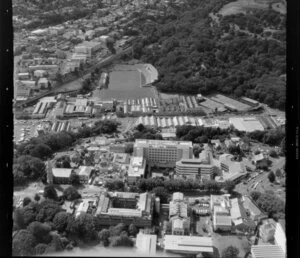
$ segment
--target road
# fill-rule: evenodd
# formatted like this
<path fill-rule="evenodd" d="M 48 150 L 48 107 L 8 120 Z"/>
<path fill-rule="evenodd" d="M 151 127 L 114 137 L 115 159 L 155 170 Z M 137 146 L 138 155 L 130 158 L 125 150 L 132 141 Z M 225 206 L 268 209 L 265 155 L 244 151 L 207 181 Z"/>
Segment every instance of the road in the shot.
<path fill-rule="evenodd" d="M 246 184 L 240 183 L 236 185 L 235 190 L 240 193 L 244 195 L 246 195 L 250 193 L 250 192 L 254 190 L 262 192 L 264 192 L 267 190 L 278 191 L 276 190 L 281 189 L 283 188 L 279 185 L 274 184 L 272 185 L 269 181 L 268 176 L 269 172 L 261 172 L 257 177 Z M 274 173 L 277 169 L 281 169 L 284 167 L 285 163 L 285 157 L 281 157 L 277 159 L 272 159 L 272 164 L 270 168 L 270 170 L 274 171 Z M 282 195 L 278 197 L 282 198 L 281 199 L 285 200 L 285 195 Z M 258 181 L 257 187 L 254 189 L 251 187 L 256 184 Z"/>

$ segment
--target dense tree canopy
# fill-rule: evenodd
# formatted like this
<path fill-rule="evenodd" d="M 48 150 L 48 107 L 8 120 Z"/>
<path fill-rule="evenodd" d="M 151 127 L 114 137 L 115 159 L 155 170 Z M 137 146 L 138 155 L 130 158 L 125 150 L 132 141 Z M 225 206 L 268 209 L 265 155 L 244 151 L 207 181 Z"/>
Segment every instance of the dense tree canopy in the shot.
<path fill-rule="evenodd" d="M 57 194 L 55 187 L 52 185 L 46 185 L 44 189 L 44 194 L 42 195 L 46 198 L 52 199 L 53 200 L 57 200 L 58 197 Z"/>
<path fill-rule="evenodd" d="M 268 192 L 267 190 L 265 193 L 253 192 L 252 191 L 251 196 L 255 201 L 259 208 L 260 208 L 270 216 L 276 219 L 284 218 L 285 210 L 285 203 L 278 197 L 277 197 L 273 191 Z"/>
<path fill-rule="evenodd" d="M 115 247 L 122 246 L 127 247 L 131 247 L 133 246 L 133 242 L 128 236 L 120 235 L 122 236 L 117 236 L 113 238 L 111 242 L 111 246 Z"/>
<path fill-rule="evenodd" d="M 44 159 L 51 156 L 52 152 L 51 148 L 48 145 L 44 144 L 37 144 L 37 145 L 33 147 L 30 151 L 30 154 L 31 156 L 39 158 L 43 160 Z"/>
<path fill-rule="evenodd" d="M 93 215 L 85 213 L 81 214 L 75 219 L 75 226 L 77 235 L 84 241 L 87 242 L 94 240 L 97 238 L 97 232 L 96 232 L 94 220 Z"/>
<path fill-rule="evenodd" d="M 230 246 L 226 248 L 222 253 L 222 258 L 239 258 L 239 249 L 233 246 Z"/>
<path fill-rule="evenodd" d="M 237 97 L 246 96 L 265 103 L 273 107 L 284 109 L 285 103 L 285 81 L 280 75 L 286 74 L 286 67 L 285 54 L 286 50 L 285 41 L 285 16 L 270 10 L 252 10 L 251 13 L 225 16 L 218 16 L 218 22 L 214 22 L 208 15 L 212 12 L 216 12 L 228 1 L 212 0 L 199 0 L 190 5 L 185 5 L 179 12 L 157 17 L 151 21 L 149 17 L 141 15 L 139 19 L 138 26 L 143 36 L 134 42 L 134 49 L 135 57 L 144 61 L 152 63 L 158 68 L 160 76 L 156 85 L 159 90 L 163 92 L 191 94 L 208 94 L 216 91 Z M 275 27 L 279 33 L 271 33 L 272 37 L 263 35 L 264 28 Z"/>
<path fill-rule="evenodd" d="M 39 207 L 35 204 L 32 203 L 23 208 L 20 212 L 22 215 L 25 228 L 26 227 L 32 222 L 34 222 L 38 213 Z"/>
<path fill-rule="evenodd" d="M 105 184 L 105 187 L 110 191 L 123 191 L 124 189 L 124 182 L 121 180 L 107 180 Z"/>
<path fill-rule="evenodd" d="M 66 212 L 62 211 L 57 213 L 56 214 L 53 219 L 54 228 L 58 230 L 58 232 L 63 232 L 65 231 L 68 224 L 68 222 L 71 216 Z"/>
<path fill-rule="evenodd" d="M 157 187 L 153 188 L 152 192 L 158 197 L 160 198 L 160 202 L 163 203 L 168 203 L 169 193 L 164 187 L 160 186 L 161 187 Z"/>
<path fill-rule="evenodd" d="M 47 250 L 48 246 L 47 244 L 39 243 L 39 244 L 35 246 L 35 251 L 36 255 L 41 255 L 45 254 L 46 250 Z"/>
<path fill-rule="evenodd" d="M 36 221 L 33 221 L 27 228 L 27 230 L 30 231 L 37 240 L 42 243 L 49 243 L 51 240 L 51 236 L 50 238 L 49 234 L 51 230 L 51 227 L 48 225 L 47 224 Z"/>
<path fill-rule="evenodd" d="M 51 222 L 56 214 L 61 211 L 61 208 L 59 204 L 58 203 L 51 200 L 45 200 L 39 205 L 40 207 L 40 208 L 36 217 L 36 220 L 42 222 Z"/>
<path fill-rule="evenodd" d="M 275 181 L 276 177 L 274 172 L 272 171 L 270 171 L 268 175 L 268 178 L 271 183 L 273 183 Z"/>
<path fill-rule="evenodd" d="M 12 255 L 15 256 L 31 256 L 35 254 L 34 252 L 35 252 L 34 248 L 37 243 L 37 240 L 31 232 L 27 230 L 20 230 L 14 237 L 12 243 Z"/>
<path fill-rule="evenodd" d="M 24 184 L 24 181 L 30 180 L 36 180 L 41 178 L 45 173 L 45 164 L 38 158 L 27 155 L 25 156 L 21 156 L 18 158 L 14 160 L 13 172 L 14 176 L 14 182 L 17 184 Z"/>
<path fill-rule="evenodd" d="M 138 232 L 138 230 L 134 224 L 130 224 L 128 228 L 128 231 L 130 235 L 135 237 Z"/>
<path fill-rule="evenodd" d="M 69 201 L 73 201 L 77 199 L 81 198 L 81 196 L 75 187 L 71 186 L 70 186 L 64 190 L 63 195 L 66 199 L 67 200 Z"/>

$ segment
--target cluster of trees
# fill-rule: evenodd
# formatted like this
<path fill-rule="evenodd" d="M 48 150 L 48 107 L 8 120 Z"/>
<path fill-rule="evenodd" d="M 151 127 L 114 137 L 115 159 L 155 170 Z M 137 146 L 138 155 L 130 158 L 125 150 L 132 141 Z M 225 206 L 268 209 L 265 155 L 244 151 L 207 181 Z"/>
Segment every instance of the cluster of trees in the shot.
<path fill-rule="evenodd" d="M 176 137 L 181 140 L 188 141 L 192 141 L 195 143 L 208 143 L 210 138 L 211 139 L 217 139 L 221 138 L 221 139 L 225 140 L 225 138 L 229 137 L 231 132 L 235 132 L 232 128 L 226 129 L 207 127 L 200 126 L 200 127 L 193 126 L 189 125 L 185 125 L 183 126 L 177 126 L 176 131 Z"/>
<path fill-rule="evenodd" d="M 142 124 L 140 124 L 136 126 L 135 131 L 128 140 L 133 141 L 136 139 L 152 139 L 161 140 L 163 139 L 161 134 L 156 131 L 155 129 L 151 128 L 147 128 Z"/>
<path fill-rule="evenodd" d="M 134 57 L 153 64 L 158 68 L 160 76 L 156 84 L 158 90 L 168 93 L 200 94 L 208 94 L 218 92 L 236 97 L 246 96 L 252 98 L 276 108 L 285 109 L 285 80 L 279 76 L 286 73 L 286 46 L 284 41 L 268 40 L 261 37 L 253 37 L 230 28 L 229 24 L 231 16 L 219 17 L 220 25 L 211 26 L 211 20 L 208 15 L 211 12 L 217 12 L 226 1 L 212 0 L 213 1 L 201 0 L 196 2 L 184 11 L 160 17 L 156 17 L 155 21 L 151 21 L 146 17 L 141 16 L 138 23 L 139 29 L 143 36 L 134 42 Z M 265 21 L 271 22 L 272 10 L 266 10 L 260 17 L 248 23 L 250 28 L 255 23 L 253 30 L 255 35 L 262 30 L 257 27 L 268 27 Z M 280 17 L 280 25 L 285 23 Z M 249 13 L 247 17 L 255 16 Z M 275 18 L 275 24 L 279 23 Z"/>
<path fill-rule="evenodd" d="M 195 143 L 209 143 L 209 139 L 218 139 L 222 142 L 232 134 L 233 134 L 239 137 L 243 137 L 243 141 L 248 144 L 252 140 L 256 141 L 273 146 L 281 146 L 283 153 L 285 150 L 285 128 L 278 127 L 278 128 L 266 131 L 255 131 L 247 133 L 238 131 L 232 127 L 226 129 L 206 127 L 201 126 L 197 127 L 189 125 L 184 125 L 182 126 L 177 126 L 176 131 L 176 137 L 181 140 L 189 141 L 193 141 Z M 232 146 L 232 152 L 240 153 L 240 149 L 236 146 Z"/>
<path fill-rule="evenodd" d="M 13 168 L 14 184 L 17 185 L 23 185 L 29 182 L 30 181 L 38 180 L 42 178 L 45 174 L 46 173 L 45 168 L 46 168 L 44 162 L 40 159 L 29 155 L 25 155 L 19 157 L 14 160 Z"/>
<path fill-rule="evenodd" d="M 237 258 L 239 257 L 239 253 L 240 253 L 239 249 L 233 246 L 231 246 L 227 247 L 227 248 L 223 250 L 222 255 L 221 257 L 224 258 Z"/>
<path fill-rule="evenodd" d="M 149 178 L 145 179 L 145 178 L 139 180 L 136 185 L 130 188 L 131 191 L 140 191 L 138 192 L 152 191 L 158 194 L 158 196 L 162 196 L 162 200 L 166 200 L 166 193 L 163 188 L 170 193 L 178 191 L 185 192 L 185 191 L 202 190 L 207 191 L 211 193 L 219 193 L 222 188 L 230 192 L 233 192 L 235 184 L 229 181 L 224 182 L 226 183 L 221 184 L 212 180 L 208 180 L 202 183 L 191 179 L 168 179 L 156 177 L 157 178 Z"/>
<path fill-rule="evenodd" d="M 137 228 L 134 224 L 130 224 L 128 227 L 123 223 L 121 223 L 115 226 L 112 226 L 108 229 L 103 229 L 99 232 L 98 237 L 100 241 L 101 242 L 102 242 L 104 246 L 108 246 L 110 245 L 114 247 L 121 246 L 127 247 L 131 247 L 133 246 L 133 242 L 129 236 L 135 237 L 138 232 Z"/>
<path fill-rule="evenodd" d="M 248 133 L 247 135 L 250 139 L 254 140 L 267 144 L 271 146 L 281 146 L 282 149 L 285 150 L 285 128 L 282 128 L 278 127 L 278 128 L 267 131 L 256 131 Z"/>
<path fill-rule="evenodd" d="M 62 156 L 56 159 L 55 166 L 58 168 L 71 168 L 70 161 L 71 163 L 71 160 L 69 156 L 65 155 L 63 156 Z"/>
<path fill-rule="evenodd" d="M 76 217 L 62 210 L 60 202 L 57 202 L 58 198 L 54 188 L 51 186 L 47 186 L 44 191 L 44 196 L 46 199 L 41 202 L 38 201 L 34 202 L 29 199 L 22 208 L 15 209 L 14 214 L 14 225 L 13 229 L 15 232 L 13 239 L 13 254 L 17 256 L 24 256 L 39 255 L 70 249 L 79 242 L 90 243 L 99 243 L 98 234 L 96 227 L 96 221 L 93 215 L 84 213 Z M 63 193 L 64 198 L 68 200 L 74 200 L 80 198 L 80 196 L 75 188 L 69 186 Z"/>
<path fill-rule="evenodd" d="M 112 121 L 96 121 L 93 127 L 86 126 L 79 129 L 77 133 L 71 132 L 61 132 L 52 134 L 52 133 L 32 138 L 26 143 L 15 146 L 16 151 L 14 159 L 13 169 L 14 181 L 15 185 L 23 185 L 31 181 L 39 180 L 46 175 L 44 161 L 52 157 L 53 153 L 62 150 L 71 146 L 79 139 L 82 138 L 94 136 L 104 133 L 115 133 L 120 123 Z M 57 166 L 66 168 L 70 167 L 70 158 L 65 156 L 55 161 Z"/>
<path fill-rule="evenodd" d="M 79 138 L 85 138 L 95 136 L 102 134 L 111 134 L 117 131 L 117 129 L 120 123 L 115 121 L 107 120 L 102 121 L 100 120 L 95 122 L 93 127 L 90 127 L 86 126 L 79 129 L 76 135 L 78 139 Z"/>
<path fill-rule="evenodd" d="M 121 180 L 107 180 L 105 184 L 105 187 L 110 191 L 124 191 L 124 182 Z"/>
<path fill-rule="evenodd" d="M 283 219 L 285 216 L 285 204 L 283 200 L 282 200 L 278 197 L 276 195 L 273 191 L 267 191 L 263 193 L 256 191 L 254 191 L 250 194 L 252 198 L 255 201 L 259 208 L 260 208 L 265 212 L 271 217 L 277 220 L 278 219 Z"/>
<path fill-rule="evenodd" d="M 92 86 L 92 82 L 91 78 L 88 78 L 84 79 L 81 85 L 81 88 L 79 93 L 81 94 L 85 94 L 90 92 L 93 88 Z"/>

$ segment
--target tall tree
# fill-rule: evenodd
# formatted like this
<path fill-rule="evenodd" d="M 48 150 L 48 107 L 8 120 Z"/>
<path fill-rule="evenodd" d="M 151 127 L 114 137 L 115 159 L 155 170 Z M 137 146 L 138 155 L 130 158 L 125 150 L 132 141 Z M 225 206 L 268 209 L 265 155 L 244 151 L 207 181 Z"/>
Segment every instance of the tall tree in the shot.
<path fill-rule="evenodd" d="M 44 191 L 44 195 L 43 193 L 44 198 L 48 198 L 53 200 L 57 200 L 58 197 L 57 194 L 55 187 L 52 185 L 47 185 L 46 187 L 45 185 Z"/>
<path fill-rule="evenodd" d="M 36 246 L 37 242 L 37 240 L 30 231 L 26 230 L 19 230 L 21 231 L 17 232 L 13 239 L 12 244 L 12 255 L 15 256 L 30 256 L 34 255 L 34 247 Z"/>
<path fill-rule="evenodd" d="M 53 219 L 53 223 L 56 230 L 58 230 L 58 232 L 65 232 L 66 229 L 71 215 L 66 212 L 62 211 L 56 214 Z"/>
<path fill-rule="evenodd" d="M 274 172 L 272 171 L 270 171 L 268 175 L 268 178 L 271 183 L 273 183 L 275 181 L 276 177 Z"/>
<path fill-rule="evenodd" d="M 72 186 L 70 186 L 64 190 L 63 195 L 66 199 L 67 200 L 69 201 L 73 201 L 77 199 L 81 198 L 81 196 L 78 192 L 76 188 Z"/>

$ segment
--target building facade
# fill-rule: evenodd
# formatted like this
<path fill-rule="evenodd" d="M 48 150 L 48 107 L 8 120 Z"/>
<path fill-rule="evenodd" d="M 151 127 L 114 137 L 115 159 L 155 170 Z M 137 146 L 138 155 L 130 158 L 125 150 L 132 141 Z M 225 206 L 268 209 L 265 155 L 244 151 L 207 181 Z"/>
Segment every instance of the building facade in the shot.
<path fill-rule="evenodd" d="M 176 167 L 176 162 L 182 159 L 188 159 L 192 158 L 193 154 L 192 149 L 192 142 L 176 141 L 152 140 L 145 140 L 137 139 L 134 145 L 134 156 L 143 157 L 146 159 L 147 163 L 151 165 L 155 165 L 161 167 Z"/>
<path fill-rule="evenodd" d="M 107 193 L 102 193 L 99 199 L 99 203 L 95 214 L 100 220 L 100 225 L 105 226 L 114 226 L 120 223 L 123 223 L 127 225 L 133 224 L 137 227 L 151 227 L 152 223 L 153 203 L 153 195 L 149 193 L 137 194 L 139 193 L 122 193 L 116 192 L 112 193 L 111 192 Z"/>
<path fill-rule="evenodd" d="M 181 160 L 176 162 L 176 168 L 175 170 L 177 175 L 184 176 L 186 177 L 194 180 L 199 179 L 204 180 L 202 179 L 208 180 L 212 179 L 212 177 L 215 171 L 216 171 L 216 167 L 214 165 L 208 164 L 203 164 L 203 162 L 199 159 L 183 159 Z"/>
<path fill-rule="evenodd" d="M 127 175 L 128 184 L 133 184 L 131 183 L 137 182 L 138 179 L 143 178 L 145 174 L 146 164 L 146 160 L 142 157 L 133 157 L 131 160 L 130 165 L 128 171 L 128 177 Z"/>

